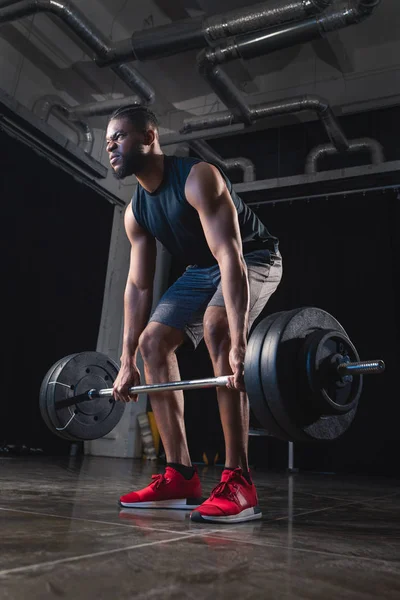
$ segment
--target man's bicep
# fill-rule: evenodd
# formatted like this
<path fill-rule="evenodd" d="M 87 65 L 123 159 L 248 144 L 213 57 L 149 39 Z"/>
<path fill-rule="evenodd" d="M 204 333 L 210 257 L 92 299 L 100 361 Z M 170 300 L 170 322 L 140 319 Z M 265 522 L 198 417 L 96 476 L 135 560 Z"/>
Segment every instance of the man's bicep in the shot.
<path fill-rule="evenodd" d="M 130 259 L 130 265 L 129 269 L 128 280 L 139 289 L 145 289 L 153 286 L 156 258 L 156 241 L 152 236 L 137 223 L 130 206 L 128 206 L 125 216 L 125 227 L 128 238 L 131 244 Z"/>

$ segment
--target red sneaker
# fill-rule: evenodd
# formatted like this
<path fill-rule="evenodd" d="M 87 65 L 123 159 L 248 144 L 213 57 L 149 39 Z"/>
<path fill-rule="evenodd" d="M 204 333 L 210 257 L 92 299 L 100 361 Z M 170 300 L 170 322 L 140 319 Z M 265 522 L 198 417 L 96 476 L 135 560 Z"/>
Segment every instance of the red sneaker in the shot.
<path fill-rule="evenodd" d="M 198 522 L 235 523 L 247 521 L 261 518 L 262 514 L 258 504 L 258 500 L 256 490 L 254 484 L 250 483 L 243 477 L 241 468 L 231 470 L 225 469 L 222 474 L 221 481 L 213 490 L 209 498 L 195 510 L 191 514 L 191 520 Z"/>
<path fill-rule="evenodd" d="M 144 489 L 121 496 L 119 503 L 121 507 L 130 508 L 160 508 L 192 510 L 200 505 L 202 501 L 201 492 L 201 483 L 196 470 L 193 476 L 190 480 L 186 480 L 180 473 L 171 467 L 167 466 L 165 470 L 165 474 L 153 475 L 151 483 Z"/>

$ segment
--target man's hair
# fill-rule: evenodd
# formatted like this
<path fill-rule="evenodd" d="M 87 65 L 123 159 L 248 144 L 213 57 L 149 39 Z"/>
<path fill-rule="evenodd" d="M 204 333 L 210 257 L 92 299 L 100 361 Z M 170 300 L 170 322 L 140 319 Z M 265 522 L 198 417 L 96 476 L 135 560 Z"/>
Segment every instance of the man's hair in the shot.
<path fill-rule="evenodd" d="M 150 127 L 158 131 L 159 124 L 156 115 L 149 109 L 145 106 L 137 105 L 127 105 L 129 106 L 122 107 L 118 109 L 110 116 L 109 121 L 122 118 L 126 119 L 134 126 L 137 131 L 142 132 L 147 131 Z"/>

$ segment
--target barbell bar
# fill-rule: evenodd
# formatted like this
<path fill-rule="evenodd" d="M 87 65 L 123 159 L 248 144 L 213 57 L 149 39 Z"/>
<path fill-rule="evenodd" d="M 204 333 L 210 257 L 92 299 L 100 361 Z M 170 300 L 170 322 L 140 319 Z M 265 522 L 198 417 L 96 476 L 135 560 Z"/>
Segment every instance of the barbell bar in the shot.
<path fill-rule="evenodd" d="M 135 395 L 143 393 L 153 393 L 165 391 L 204 389 L 216 387 L 225 387 L 228 383 L 230 376 L 220 376 L 209 378 L 169 382 L 156 384 L 147 384 L 135 386 L 129 388 L 129 395 Z M 385 363 L 381 360 L 374 361 L 362 361 L 337 364 L 336 370 L 339 377 L 356 374 L 379 374 L 383 372 L 385 368 Z M 77 396 L 74 396 L 57 402 L 56 407 L 63 407 L 72 406 L 88 400 L 93 400 L 113 396 L 113 388 L 106 388 L 97 390 L 93 388 Z"/>
<path fill-rule="evenodd" d="M 326 311 L 315 307 L 304 307 L 270 315 L 259 322 L 250 335 L 245 358 L 244 377 L 252 413 L 261 429 L 269 435 L 288 441 L 331 441 L 343 435 L 354 420 L 362 390 L 364 374 L 380 374 L 386 369 L 383 360 L 361 361 L 354 345 L 340 323 Z M 114 401 L 112 385 L 118 375 L 119 365 L 103 354 L 89 351 L 70 355 L 56 362 L 43 379 L 39 398 L 42 417 L 52 432 L 66 439 L 80 441 L 100 438 L 109 433 L 122 417 L 127 403 Z M 134 386 L 129 389 L 130 394 L 152 393 L 175 390 L 188 390 L 226 386 L 230 376 L 225 376 Z"/>

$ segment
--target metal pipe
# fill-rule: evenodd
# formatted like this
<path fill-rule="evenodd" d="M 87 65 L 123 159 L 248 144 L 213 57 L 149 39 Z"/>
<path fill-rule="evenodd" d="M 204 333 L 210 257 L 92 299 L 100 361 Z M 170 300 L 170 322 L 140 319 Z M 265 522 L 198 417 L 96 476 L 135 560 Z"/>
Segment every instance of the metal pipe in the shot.
<path fill-rule="evenodd" d="M 99 57 L 106 56 L 110 50 L 109 40 L 105 37 L 101 31 L 97 29 L 73 3 L 69 1 L 53 0 L 21 0 L 22 1 L 10 5 L 0 6 L 0 24 L 9 22 L 38 13 L 44 12 L 53 14 L 58 17 Z M 142 75 L 127 65 L 114 66 L 112 69 L 121 80 L 136 93 L 139 95 L 143 103 L 149 104 L 155 101 L 155 92 L 148 82 L 142 76 Z"/>
<path fill-rule="evenodd" d="M 323 15 L 317 19 L 321 28 L 322 32 L 327 32 L 339 29 L 351 25 L 357 24 L 369 17 L 375 9 L 381 2 L 381 0 L 347 0 L 343 5 L 343 7 L 339 10 L 335 8 Z"/>
<path fill-rule="evenodd" d="M 65 103 L 63 99 L 55 95 L 47 95 L 38 99 L 33 106 L 33 113 L 37 115 L 42 121 L 48 122 L 50 115 L 53 114 L 62 122 L 75 132 L 78 138 L 78 146 L 82 148 L 89 155 L 92 153 L 94 141 L 94 135 L 92 130 L 88 124 L 83 121 L 78 117 L 71 116 L 70 108 Z"/>
<path fill-rule="evenodd" d="M 217 127 L 199 131 L 195 131 L 192 133 L 178 133 L 164 134 L 160 136 L 160 144 L 162 147 L 185 143 L 195 139 L 208 139 L 217 137 L 221 137 L 228 134 L 232 134 L 242 132 L 245 128 L 243 123 L 238 122 L 235 124 L 231 124 L 227 123 L 227 126 Z"/>
<path fill-rule="evenodd" d="M 232 112 L 233 116 L 238 118 L 248 126 L 252 124 L 254 120 L 262 117 L 248 106 L 244 97 L 231 80 L 217 65 L 240 58 L 246 59 L 266 54 L 323 36 L 325 32 L 332 31 L 358 22 L 363 18 L 369 16 L 381 0 L 351 0 L 350 4 L 340 10 L 328 11 L 314 17 L 298 22 L 294 22 L 254 33 L 246 33 L 229 39 L 225 44 L 202 51 L 198 57 L 198 66 L 200 72 L 220 99 Z M 328 105 L 322 110 L 318 109 L 318 114 L 326 129 L 330 139 L 338 150 L 345 152 L 348 148 L 348 141 Z M 209 121 L 206 127 L 211 127 Z M 259 112 L 263 111 L 258 106 Z"/>
<path fill-rule="evenodd" d="M 251 110 L 251 117 L 253 121 L 271 116 L 286 114 L 308 110 L 315 112 L 323 125 L 331 142 L 338 151 L 346 151 L 349 147 L 349 142 L 340 124 L 334 114 L 327 100 L 316 95 L 304 95 L 272 103 L 267 103 L 254 106 Z"/>
<path fill-rule="evenodd" d="M 340 151 L 346 151 L 349 147 L 349 142 L 342 128 L 326 100 L 316 95 L 305 95 L 268 103 L 262 103 L 255 105 L 246 106 L 248 120 L 251 123 L 264 118 L 308 110 L 316 112 L 323 125 L 332 144 Z M 217 127 L 231 123 L 236 123 L 243 120 L 238 114 L 222 112 L 205 117 L 199 117 L 184 120 L 183 128 L 181 129 L 181 133 L 186 133 L 208 128 Z M 229 98 L 234 98 L 233 93 Z M 227 102 L 228 97 L 224 97 Z"/>
<path fill-rule="evenodd" d="M 102 116 L 111 114 L 115 110 L 124 106 L 141 105 L 142 103 L 138 96 L 129 96 L 119 99 L 112 99 L 103 101 L 84 104 L 72 107 L 69 107 L 69 118 L 86 117 Z"/>
<path fill-rule="evenodd" d="M 228 158 L 227 159 L 223 158 L 216 152 L 203 140 L 192 140 L 189 144 L 192 149 L 196 151 L 199 156 L 203 159 L 211 162 L 222 169 L 227 171 L 235 169 L 240 169 L 243 174 L 243 182 L 255 181 L 256 177 L 254 163 L 249 159 L 244 157 Z"/>
<path fill-rule="evenodd" d="M 230 78 L 223 70 L 220 66 L 215 66 L 210 69 L 202 70 L 200 65 L 200 72 L 208 82 L 218 97 L 227 107 L 231 109 L 234 116 L 239 118 L 239 120 L 249 126 L 252 124 L 252 119 L 251 110 L 246 101 L 243 95 Z"/>
<path fill-rule="evenodd" d="M 348 152 L 368 151 L 370 153 L 371 163 L 375 165 L 378 165 L 385 161 L 384 151 L 382 145 L 377 140 L 370 138 L 360 138 L 360 139 L 349 140 Z M 319 172 L 318 167 L 318 161 L 322 159 L 323 157 L 337 154 L 338 150 L 333 144 L 324 144 L 316 147 L 311 150 L 306 159 L 305 173 L 310 174 L 314 174 Z"/>
<path fill-rule="evenodd" d="M 245 60 L 264 55 L 285 48 L 310 41 L 321 35 L 321 30 L 317 18 L 313 18 L 298 22 L 286 24 L 260 31 L 247 33 L 229 39 L 223 44 L 213 48 L 208 48 L 201 53 L 201 60 L 203 63 L 203 71 L 207 70 L 207 63 L 210 69 L 212 65 L 225 63 L 240 58 Z"/>
<path fill-rule="evenodd" d="M 204 19 L 202 17 L 182 20 L 163 26 L 135 32 L 130 39 L 117 42 L 106 55 L 99 56 L 96 61 L 99 66 L 109 66 L 113 64 L 135 60 L 146 60 L 169 56 L 192 49 L 199 49 L 211 45 L 215 45 L 215 41 L 231 36 L 264 29 L 290 21 L 298 21 L 325 10 L 332 4 L 333 0 L 268 0 L 270 1 L 232 10 L 225 13 L 211 16 Z"/>
<path fill-rule="evenodd" d="M 184 119 L 183 126 L 180 130 L 180 134 L 189 134 L 193 132 L 216 128 L 227 127 L 234 124 L 240 123 L 240 119 L 231 112 L 224 111 L 210 115 L 201 116 Z M 225 132 L 229 132 L 228 128 Z"/>
<path fill-rule="evenodd" d="M 85 104 L 74 107 L 67 105 L 63 99 L 55 95 L 45 95 L 37 100 L 33 107 L 33 112 L 38 115 L 41 120 L 48 121 L 51 113 L 55 114 L 62 122 L 66 124 L 78 134 L 78 145 L 90 154 L 93 148 L 94 138 L 92 128 L 81 118 L 86 117 L 108 115 L 118 108 L 134 104 L 140 105 L 141 103 L 139 96 L 131 96 L 120 99 L 113 99 L 104 101 Z"/>

